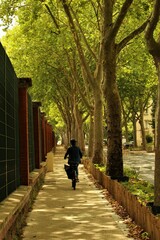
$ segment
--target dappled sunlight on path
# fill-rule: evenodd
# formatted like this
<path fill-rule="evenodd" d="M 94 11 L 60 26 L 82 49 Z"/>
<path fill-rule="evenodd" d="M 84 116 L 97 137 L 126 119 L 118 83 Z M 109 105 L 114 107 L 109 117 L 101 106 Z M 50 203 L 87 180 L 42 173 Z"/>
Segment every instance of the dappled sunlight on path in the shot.
<path fill-rule="evenodd" d="M 96 189 L 92 182 L 89 179 L 83 169 L 81 164 L 79 168 L 79 177 L 80 181 L 77 185 L 77 189 L 72 191 L 71 185 L 71 181 L 67 179 L 64 169 L 64 165 L 65 161 L 63 159 L 64 152 L 63 148 L 58 148 L 54 158 L 54 172 L 47 173 L 43 187 L 39 193 L 32 210 L 28 215 L 27 224 L 24 228 L 23 237 L 22 239 L 28 240 L 35 239 L 41 240 L 47 239 L 72 240 L 70 239 L 85 240 L 89 239 L 92 240 L 103 239 L 112 240 L 114 239 L 119 240 L 126 240 L 131 238 L 126 237 L 127 233 L 125 228 L 122 224 L 121 226 L 119 217 L 113 212 L 112 208 L 103 195 L 100 190 Z"/>

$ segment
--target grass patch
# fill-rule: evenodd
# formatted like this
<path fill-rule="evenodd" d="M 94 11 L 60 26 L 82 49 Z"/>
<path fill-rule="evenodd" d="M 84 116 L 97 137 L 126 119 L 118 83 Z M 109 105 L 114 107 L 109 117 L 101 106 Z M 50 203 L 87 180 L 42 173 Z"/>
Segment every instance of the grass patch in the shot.
<path fill-rule="evenodd" d="M 129 181 L 127 182 L 121 182 L 122 185 L 126 187 L 128 191 L 130 191 L 133 195 L 137 196 L 138 201 L 142 203 L 144 205 L 146 205 L 147 202 L 153 202 L 154 200 L 154 188 L 153 184 L 150 183 L 140 178 L 139 174 L 134 170 L 129 168 L 124 168 L 124 176 L 128 176 L 129 177 Z M 95 167 L 105 174 L 106 172 L 106 166 L 102 165 L 95 164 Z"/>
<path fill-rule="evenodd" d="M 124 174 L 130 177 L 128 182 L 122 182 L 122 183 L 133 195 L 137 196 L 138 200 L 143 204 L 146 205 L 147 202 L 153 202 L 154 200 L 154 188 L 153 184 L 149 183 L 149 182 L 144 180 L 140 178 L 138 173 L 134 170 L 127 168 L 124 169 Z"/>
<path fill-rule="evenodd" d="M 103 172 L 105 175 L 106 171 L 106 166 L 102 164 L 103 165 L 95 164 L 94 165 L 98 170 L 99 168 L 99 171 Z"/>

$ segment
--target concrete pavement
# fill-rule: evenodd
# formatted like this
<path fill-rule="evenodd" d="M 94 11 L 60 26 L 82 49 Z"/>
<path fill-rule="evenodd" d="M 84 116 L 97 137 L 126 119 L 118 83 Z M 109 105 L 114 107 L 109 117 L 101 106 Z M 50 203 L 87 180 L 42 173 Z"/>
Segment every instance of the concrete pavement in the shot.
<path fill-rule="evenodd" d="M 115 214 L 112 207 L 104 197 L 101 190 L 97 189 L 88 177 L 83 169 L 83 165 L 80 165 L 79 170 L 79 177 L 80 181 L 77 185 L 77 189 L 72 191 L 71 182 L 67 177 L 63 167 L 65 162 L 63 159 L 64 151 L 62 147 L 58 147 L 54 159 L 54 171 L 47 173 L 43 187 L 40 191 L 36 199 L 31 212 L 29 212 L 26 222 L 26 225 L 23 229 L 23 235 L 22 239 L 27 240 L 35 239 L 42 240 L 48 239 L 52 240 L 70 240 L 74 239 L 79 240 L 95 240 L 99 239 L 104 240 L 131 240 L 132 238 L 127 237 L 128 231 L 126 226 L 123 221 L 119 216 Z"/>

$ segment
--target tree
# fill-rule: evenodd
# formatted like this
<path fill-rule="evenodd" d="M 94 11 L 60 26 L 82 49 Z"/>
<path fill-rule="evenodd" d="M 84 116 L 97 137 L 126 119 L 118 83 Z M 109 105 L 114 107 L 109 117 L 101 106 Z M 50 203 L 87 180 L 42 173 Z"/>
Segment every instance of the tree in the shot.
<path fill-rule="evenodd" d="M 147 21 L 145 20 L 143 24 L 129 32 L 127 36 L 125 37 L 122 36 L 118 38 L 118 36 L 120 29 L 133 2 L 133 0 L 126 0 L 120 3 L 119 14 L 114 17 L 114 11 L 117 2 L 110 0 L 104 2 L 104 24 L 103 29 L 104 33 L 103 46 L 103 61 L 104 83 L 104 96 L 106 100 L 107 104 L 107 134 L 108 138 L 107 165 L 107 174 L 116 179 L 123 178 L 123 170 L 122 147 L 122 139 L 121 116 L 121 103 L 118 89 L 116 79 L 116 75 L 117 57 L 120 52 L 127 44 L 130 41 L 139 34 L 144 31 Z M 140 4 L 138 1 L 138 5 Z"/>
<path fill-rule="evenodd" d="M 132 126 L 135 146 L 137 146 L 136 141 L 136 123 L 138 120 L 141 125 L 141 133 L 143 141 L 142 144 L 143 149 L 145 150 L 146 141 L 144 128 L 144 124 L 143 117 L 147 110 L 153 103 L 153 97 L 156 93 L 157 81 L 156 77 L 155 68 L 153 65 L 153 61 L 146 48 L 146 44 L 144 42 L 143 36 L 142 36 L 135 40 L 137 41 L 131 43 L 130 46 L 125 49 L 121 55 L 120 63 L 118 67 L 117 74 L 117 79 L 118 88 L 120 93 L 123 112 L 123 126 L 125 126 L 125 130 L 127 133 L 127 127 L 130 122 L 132 122 Z"/>
<path fill-rule="evenodd" d="M 107 103 L 108 154 L 107 156 L 108 174 L 115 178 L 123 177 L 122 143 L 121 120 L 121 104 L 116 79 L 117 61 L 120 53 L 129 42 L 132 39 L 144 30 L 147 22 L 138 27 L 146 17 L 148 10 L 148 3 L 144 0 L 138 1 L 128 0 L 111 1 L 113 0 L 104 1 L 104 7 L 99 0 L 69 1 L 65 0 L 61 1 L 38 1 L 40 0 L 33 1 L 29 0 L 23 1 L 4 1 L 2 5 L 10 3 L 14 12 L 14 8 L 18 17 L 20 26 L 28 40 L 27 51 L 34 53 L 30 58 L 30 65 L 33 63 L 37 73 L 32 72 L 36 82 L 45 80 L 45 84 L 51 83 L 51 77 L 54 88 L 50 88 L 54 97 L 58 103 L 58 96 L 61 97 L 62 93 L 57 94 L 59 88 L 66 93 L 64 86 L 66 80 L 73 77 L 75 86 L 78 91 L 76 102 L 81 98 L 81 104 L 87 103 L 85 106 L 90 117 L 92 125 L 94 122 L 94 135 L 95 145 L 93 158 L 94 162 L 102 163 L 103 159 L 103 148 L 102 144 L 103 134 L 103 130 L 102 126 L 103 122 L 103 112 L 104 102 L 102 88 L 103 87 L 105 99 Z M 70 72 L 71 67 L 74 63 L 70 53 L 68 53 L 71 64 L 66 61 L 66 54 L 64 50 L 72 50 L 76 48 L 79 59 L 76 63 L 76 67 L 78 70 Z M 64 56 L 63 63 L 57 66 L 58 60 L 58 56 Z M 66 94 L 67 103 L 69 108 L 72 101 L 68 101 L 70 96 Z M 59 71 L 66 73 L 61 75 L 55 73 Z M 88 103 L 83 95 L 86 95 L 89 100 Z M 60 86 L 57 87 L 58 81 L 61 81 Z M 67 124 L 70 123 L 70 117 L 68 117 Z M 104 24 L 101 18 L 104 14 Z M 77 78 L 74 72 L 78 73 Z M 141 15 L 142 20 L 138 17 Z M 35 46 L 39 47 L 38 51 Z M 43 66 L 42 70 L 39 66 Z M 58 106 L 62 109 L 62 105 Z M 135 24 L 137 28 L 135 31 Z"/>
<path fill-rule="evenodd" d="M 152 55 L 154 60 L 157 71 L 158 79 L 158 90 L 157 107 L 156 126 L 156 130 L 155 128 L 156 133 L 156 137 L 155 156 L 155 166 L 154 185 L 154 206 L 160 206 L 160 32 L 156 33 L 156 29 L 158 31 L 159 24 L 160 10 L 160 0 L 155 0 L 152 13 L 146 29 L 145 36 L 146 41 L 149 53 Z"/>
<path fill-rule="evenodd" d="M 7 51 L 13 63 L 18 76 L 22 76 L 26 75 L 32 76 L 33 84 L 33 91 L 31 90 L 32 97 L 38 99 L 43 102 L 43 106 L 47 107 L 51 100 L 56 103 L 66 125 L 68 142 L 71 137 L 77 138 L 81 148 L 84 152 L 84 137 L 82 125 L 87 115 L 83 103 L 87 102 L 85 94 L 84 94 L 82 103 L 82 94 L 79 93 L 78 86 L 79 84 L 83 89 L 80 72 L 79 62 L 74 49 L 74 45 L 71 41 L 69 35 L 65 34 L 61 35 L 62 39 L 58 36 L 56 38 L 52 32 L 52 26 L 48 25 L 47 31 L 45 27 L 48 21 L 49 20 L 42 15 L 32 24 L 32 28 L 26 31 L 27 28 L 26 23 L 16 27 L 8 32 L 5 43 L 7 47 Z M 23 18 L 19 21 L 24 22 Z M 10 44 L 6 44 L 8 40 Z M 63 44 L 65 40 L 66 45 Z M 21 60 L 23 56 L 24 61 Z M 76 86 L 76 80 L 78 84 Z"/>
<path fill-rule="evenodd" d="M 52 25 L 52 30 L 51 28 L 51 24 L 45 21 L 41 22 L 45 29 L 44 22 L 45 22 L 51 33 L 56 35 L 56 38 L 60 44 L 64 45 L 67 50 L 69 46 L 66 46 L 66 36 L 72 34 L 73 36 L 72 40 L 73 45 L 76 45 L 77 51 L 79 55 L 79 59 L 81 66 L 81 75 L 83 79 L 85 85 L 89 85 L 90 92 L 87 93 L 89 97 L 90 101 L 90 108 L 89 112 L 91 120 L 94 115 L 94 121 L 90 124 L 94 123 L 94 146 L 93 161 L 99 163 L 103 162 L 103 96 L 101 86 L 102 76 L 102 69 L 101 58 L 99 49 L 100 49 L 99 37 L 100 29 L 100 16 L 101 6 L 99 1 L 78 1 L 74 3 L 69 1 L 63 1 L 59 2 L 55 1 L 29 1 L 31 0 L 22 1 L 10 2 L 14 13 L 15 9 L 17 17 L 18 15 L 18 20 L 26 35 L 33 30 L 42 17 L 47 14 L 50 18 Z M 8 6 L 8 2 L 4 0 L 3 4 L 4 8 Z M 66 16 L 68 19 L 68 24 L 66 21 Z M 18 5 L 20 7 L 18 10 Z M 42 11 L 42 6 L 44 7 Z M 67 27 L 70 26 L 70 29 Z M 64 12 L 66 15 L 65 17 Z"/>
<path fill-rule="evenodd" d="M 102 79 L 101 54 L 101 46 L 97 46 L 99 50 L 100 48 L 100 54 L 98 49 L 98 54 L 95 54 L 88 42 L 78 20 L 77 16 L 74 11 L 70 4 L 68 4 L 68 1 L 64 0 L 62 2 L 64 10 L 68 19 L 69 24 L 72 35 L 75 42 L 80 61 L 81 63 L 83 73 L 84 71 L 85 77 L 89 82 L 91 88 L 93 93 L 94 105 L 94 151 L 93 155 L 92 160 L 95 163 L 102 163 L 103 161 L 103 113 L 102 109 L 103 105 L 103 98 L 101 86 Z M 87 51 L 91 52 L 92 56 L 94 59 L 96 67 L 95 68 L 94 75 L 93 75 L 87 58 L 86 57 L 85 50 L 87 47 Z M 85 47 L 84 49 L 83 44 L 81 40 L 80 41 L 80 35 L 84 41 Z M 88 6 L 87 2 L 83 1 L 83 7 Z M 75 19 L 76 25 L 74 22 Z M 78 30 L 77 28 L 76 26 L 78 26 Z M 99 23 L 98 21 L 97 24 Z"/>
<path fill-rule="evenodd" d="M 120 59 L 119 64 L 117 70 L 117 81 L 118 87 L 120 94 L 123 114 L 122 112 L 122 122 L 123 130 L 125 125 L 125 131 L 123 131 L 123 135 L 125 135 L 126 141 L 129 141 L 127 137 L 128 125 L 132 131 L 132 136 L 134 141 L 135 147 L 137 146 L 136 129 L 136 122 L 140 120 L 140 103 L 142 103 L 141 106 L 142 113 L 146 112 L 147 108 L 152 106 L 150 105 L 153 101 L 153 97 L 156 93 L 157 82 L 155 69 L 152 58 L 148 52 L 145 43 L 144 36 L 137 36 L 136 40 L 131 42 L 120 54 Z"/>

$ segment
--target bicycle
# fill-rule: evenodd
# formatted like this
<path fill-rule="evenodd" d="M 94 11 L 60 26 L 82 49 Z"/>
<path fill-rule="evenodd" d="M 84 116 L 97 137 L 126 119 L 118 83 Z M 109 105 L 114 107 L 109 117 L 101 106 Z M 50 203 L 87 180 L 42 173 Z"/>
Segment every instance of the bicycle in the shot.
<path fill-rule="evenodd" d="M 72 180 L 72 187 L 75 191 L 76 190 L 77 176 L 77 171 L 76 173 L 77 166 L 78 165 L 74 163 L 74 164 L 69 165 L 65 164 L 64 167 L 67 174 L 68 178 Z"/>

